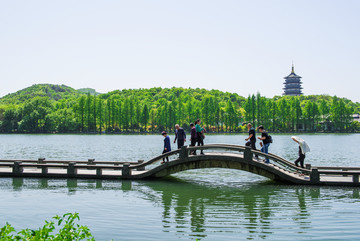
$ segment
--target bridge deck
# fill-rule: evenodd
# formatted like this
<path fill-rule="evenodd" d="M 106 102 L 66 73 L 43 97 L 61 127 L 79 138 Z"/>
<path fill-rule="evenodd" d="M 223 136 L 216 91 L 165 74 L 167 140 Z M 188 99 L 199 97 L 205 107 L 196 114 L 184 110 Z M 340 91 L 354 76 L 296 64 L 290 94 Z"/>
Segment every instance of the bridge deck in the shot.
<path fill-rule="evenodd" d="M 160 177 L 191 169 L 208 168 L 227 168 L 238 169 L 250 172 L 276 180 L 295 184 L 310 185 L 340 185 L 359 186 L 360 167 L 314 167 L 310 169 L 304 169 L 297 167 L 291 162 L 272 154 L 265 154 L 242 146 L 214 144 L 200 147 L 184 147 L 180 150 L 173 151 L 154 158 L 146 162 L 141 161 L 129 163 L 125 162 L 95 162 L 93 158 L 88 161 L 44 161 L 44 159 L 18 161 L 12 160 L 0 160 L 0 177 L 34 177 L 57 178 L 76 178 L 99 179 L 136 179 Z M 206 151 L 204 155 L 190 155 L 191 151 L 201 149 Z M 171 161 L 162 165 L 159 162 L 165 157 L 170 157 Z M 269 165 L 263 161 L 265 157 L 271 158 Z M 260 155 L 261 159 L 257 159 L 253 158 L 254 154 Z"/>
<path fill-rule="evenodd" d="M 330 184 L 335 183 L 333 184 L 346 183 L 351 184 L 353 181 L 351 176 L 327 175 L 320 175 L 320 181 L 323 184 Z M 121 171 L 115 170 L 104 170 L 102 173 L 102 179 L 117 179 L 122 177 Z M 25 177 L 44 177 L 41 172 L 41 169 L 35 168 L 24 168 L 23 173 Z M 275 165 L 270 163 L 271 164 L 266 164 L 287 174 L 288 175 L 298 179 L 309 180 L 309 176 L 307 175 L 302 176 L 300 173 L 291 172 L 281 169 Z M 55 170 L 48 170 L 48 177 L 62 177 L 67 178 L 67 173 L 66 169 L 57 169 Z M 96 178 L 96 170 L 79 170 L 77 173 L 77 178 L 85 177 L 86 178 Z M 12 168 L 0 167 L 0 177 L 9 177 L 13 176 Z M 145 174 L 148 170 L 143 171 L 132 171 L 132 175 L 137 176 Z M 253 160 L 262 164 L 264 162 L 262 161 Z"/>
<path fill-rule="evenodd" d="M 65 169 L 49 169 L 47 175 L 43 175 L 41 169 L 37 168 L 23 168 L 23 173 L 22 177 L 33 177 L 62 178 L 68 178 L 67 170 Z M 122 177 L 122 172 L 118 170 L 106 170 L 102 171 L 102 175 L 100 177 L 96 175 L 96 170 L 93 170 L 79 169 L 74 177 L 77 178 L 89 178 L 112 179 L 118 179 Z M 4 167 L 0 167 L 0 177 L 12 177 L 16 176 L 13 173 L 12 168 Z M 131 171 L 134 176 L 142 174 L 148 172 L 146 171 Z"/>

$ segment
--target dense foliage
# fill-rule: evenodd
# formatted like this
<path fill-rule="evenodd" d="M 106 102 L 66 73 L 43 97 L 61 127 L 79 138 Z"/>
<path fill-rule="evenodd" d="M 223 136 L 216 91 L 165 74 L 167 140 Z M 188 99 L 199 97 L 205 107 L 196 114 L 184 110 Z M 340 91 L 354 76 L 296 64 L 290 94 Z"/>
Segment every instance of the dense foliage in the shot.
<path fill-rule="evenodd" d="M 353 122 L 352 113 L 360 113 L 360 104 L 346 99 L 324 95 L 291 97 L 287 96 L 270 98 L 263 97 L 259 93 L 245 98 L 233 93 L 223 92 L 216 90 L 174 88 L 161 88 L 122 90 L 118 90 L 103 94 L 98 94 L 92 89 L 75 90 L 71 87 L 55 85 L 35 85 L 4 97 L 0 99 L 0 133 L 29 132 L 35 133 L 102 132 L 158 132 L 164 130 L 172 131 L 176 122 L 186 128 L 199 117 L 210 132 L 226 132 L 245 131 L 244 122 L 252 122 L 255 126 L 262 124 L 269 131 L 283 132 L 304 131 L 312 132 L 321 131 L 332 131 L 351 132 L 360 130 L 360 122 Z"/>
<path fill-rule="evenodd" d="M 95 240 L 90 231 L 88 227 L 80 225 L 76 223 L 80 219 L 78 213 L 68 213 L 61 216 L 56 216 L 50 221 L 45 221 L 44 226 L 36 230 L 24 229 L 18 232 L 8 223 L 0 229 L 0 240 L 6 241 L 19 240 L 32 240 L 36 241 L 41 240 L 51 240 L 55 241 L 70 240 Z"/>
<path fill-rule="evenodd" d="M 74 98 L 79 97 L 80 93 L 86 93 L 91 92 L 91 89 L 86 89 L 76 90 L 70 87 L 63 85 L 38 84 L 37 84 L 27 88 L 23 89 L 11 94 L 9 94 L 0 99 L 0 103 L 5 104 L 20 104 L 26 101 L 30 100 L 35 97 L 47 97 L 51 100 L 55 100 L 56 101 L 62 99 Z"/>

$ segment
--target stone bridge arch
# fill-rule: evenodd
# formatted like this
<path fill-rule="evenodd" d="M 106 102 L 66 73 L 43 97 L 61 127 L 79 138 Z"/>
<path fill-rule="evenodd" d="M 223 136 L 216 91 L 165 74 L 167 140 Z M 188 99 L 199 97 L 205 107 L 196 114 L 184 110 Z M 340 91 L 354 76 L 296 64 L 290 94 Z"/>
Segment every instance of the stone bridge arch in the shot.
<path fill-rule="evenodd" d="M 245 147 L 241 147 L 240 152 L 237 148 L 237 153 L 231 152 L 220 153 L 214 152 L 208 152 L 204 155 L 189 155 L 189 151 L 192 149 L 197 149 L 200 147 L 192 147 L 190 148 L 184 147 L 179 153 L 179 157 L 176 159 L 156 167 L 133 177 L 140 178 L 154 178 L 163 177 L 188 170 L 208 168 L 224 168 L 240 170 L 248 172 L 268 178 L 277 181 L 288 182 L 300 184 L 305 184 L 309 181 L 302 178 L 298 178 L 294 175 L 272 164 L 267 164 L 260 160 L 253 159 L 253 155 L 250 149 Z M 228 148 L 235 148 L 229 145 Z M 209 149 L 209 146 L 205 147 Z"/>

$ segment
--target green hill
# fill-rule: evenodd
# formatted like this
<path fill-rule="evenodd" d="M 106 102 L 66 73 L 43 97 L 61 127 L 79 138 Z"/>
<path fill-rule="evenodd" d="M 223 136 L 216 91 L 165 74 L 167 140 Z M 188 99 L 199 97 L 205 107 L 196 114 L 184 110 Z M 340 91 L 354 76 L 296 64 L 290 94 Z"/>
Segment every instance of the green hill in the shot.
<path fill-rule="evenodd" d="M 73 97 L 77 97 L 81 94 L 78 91 L 72 88 L 65 85 L 42 84 L 36 84 L 31 86 L 13 93 L 7 95 L 1 98 L 0 99 L 0 104 L 19 104 L 30 100 L 35 97 L 48 97 L 52 100 L 57 101 L 61 99 L 68 99 Z"/>
<path fill-rule="evenodd" d="M 91 93 L 89 94 L 95 95 L 93 94 L 97 95 L 102 94 L 98 92 L 97 93 L 95 89 L 91 88 L 81 88 L 77 90 L 79 93 L 86 94 Z"/>

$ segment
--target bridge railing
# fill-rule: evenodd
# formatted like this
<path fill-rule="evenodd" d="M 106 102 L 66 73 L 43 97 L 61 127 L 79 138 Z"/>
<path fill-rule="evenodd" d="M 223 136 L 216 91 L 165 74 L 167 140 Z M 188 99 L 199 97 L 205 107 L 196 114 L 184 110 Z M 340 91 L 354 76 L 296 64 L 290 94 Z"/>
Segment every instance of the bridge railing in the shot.
<path fill-rule="evenodd" d="M 261 151 L 256 150 L 251 150 L 252 153 L 259 156 L 266 158 L 268 158 L 273 162 L 274 162 L 279 166 L 280 166 L 284 169 L 305 174 L 310 174 L 311 172 L 311 170 L 310 169 L 302 168 L 297 166 L 293 163 L 281 157 L 271 153 L 267 154 L 261 152 Z"/>
<path fill-rule="evenodd" d="M 78 170 L 92 170 L 96 171 L 92 174 L 84 174 L 87 175 L 102 176 L 103 170 L 110 170 L 119 171 L 119 173 L 127 173 L 130 165 L 137 165 L 142 163 L 144 161 L 141 160 L 137 162 L 117 162 L 99 161 L 95 162 L 94 159 L 90 159 L 87 161 L 66 161 L 46 160 L 46 162 L 44 158 L 39 158 L 39 160 L 0 160 L 0 167 L 10 168 L 10 171 L 5 169 L 1 169 L 0 172 L 4 174 L 11 173 L 15 176 L 21 176 L 30 172 L 34 174 L 34 170 L 40 170 L 40 172 L 35 172 L 43 176 L 54 175 L 54 170 L 63 170 L 66 172 L 64 174 L 70 177 L 78 174 Z"/>
<path fill-rule="evenodd" d="M 161 161 L 165 158 L 166 160 L 167 156 L 169 159 L 170 157 L 179 155 L 181 149 L 177 149 L 160 155 L 149 160 L 140 164 L 136 164 L 129 167 L 131 169 L 144 170 L 146 166 L 152 165 L 153 164 L 159 161 Z"/>
<path fill-rule="evenodd" d="M 337 177 L 343 177 L 352 176 L 352 182 L 355 184 L 359 184 L 360 171 L 360 167 L 337 167 L 325 166 L 321 166 L 319 167 L 313 167 L 312 170 L 312 174 L 313 178 L 316 182 L 320 182 L 320 175 L 325 175 Z"/>
<path fill-rule="evenodd" d="M 194 151 L 203 150 L 219 150 L 219 149 L 232 151 L 239 152 L 244 152 L 246 148 L 245 146 L 234 145 L 228 144 L 208 144 L 210 145 L 198 146 L 191 146 L 187 147 L 188 151 L 188 155 L 189 154 Z"/>
<path fill-rule="evenodd" d="M 185 146 L 181 149 L 175 150 L 161 155 L 153 158 L 150 160 L 141 164 L 137 165 L 130 166 L 130 169 L 145 169 L 145 167 L 155 163 L 156 162 L 160 161 L 164 158 L 174 156 L 178 159 L 186 158 L 190 156 L 192 152 L 196 151 L 207 150 L 207 151 L 211 150 L 223 150 L 243 153 L 245 159 L 249 161 L 253 161 L 253 156 L 256 155 L 266 158 L 267 157 L 274 163 L 284 169 L 290 170 L 290 171 L 308 174 L 312 171 L 311 170 L 298 167 L 293 163 L 288 161 L 281 157 L 273 154 L 266 154 L 259 151 L 252 150 L 250 147 L 240 146 L 241 145 L 223 144 L 208 144 L 210 145 L 198 146 L 188 146 L 190 147 Z"/>
<path fill-rule="evenodd" d="M 73 162 L 77 164 L 85 164 L 98 165 L 96 164 L 102 165 L 106 164 L 107 165 L 122 165 L 126 163 L 130 163 L 132 165 L 136 165 L 140 163 L 138 162 L 142 162 L 141 160 L 137 162 L 129 162 L 109 161 L 97 161 L 94 159 L 89 159 L 86 161 L 76 160 L 78 161 L 70 160 L 47 160 L 44 158 L 38 158 L 38 160 L 15 160 L 17 159 L 10 160 L 12 159 L 6 160 L 0 160 L 0 164 L 3 163 L 12 163 L 17 161 L 21 161 L 23 163 L 28 163 L 47 164 L 66 164 L 66 165 L 71 162 Z"/>
<path fill-rule="evenodd" d="M 189 156 L 191 152 L 195 151 L 195 150 L 216 149 L 230 149 L 230 150 L 243 152 L 245 149 L 245 147 L 241 146 L 221 144 L 209 144 L 211 145 L 197 146 L 188 146 L 190 147 L 185 146 L 181 149 L 174 150 L 155 157 L 141 164 L 135 165 L 128 167 L 131 169 L 145 169 L 145 167 L 153 164 L 157 162 L 162 160 L 167 157 L 169 158 L 173 156 L 174 156 L 178 159 L 185 158 Z"/>
<path fill-rule="evenodd" d="M 257 150 L 253 150 L 249 147 L 237 145 L 225 144 L 211 144 L 209 145 L 199 146 L 193 147 L 189 147 L 187 148 L 191 151 L 197 150 L 216 149 L 223 149 L 233 151 L 243 152 L 244 154 L 244 158 L 249 159 L 247 160 L 252 160 L 253 156 L 256 155 L 266 158 L 268 158 L 279 166 L 290 171 L 308 174 L 312 171 L 311 170 L 298 167 L 293 163 L 288 161 L 281 157 L 271 153 L 267 154 Z M 251 153 L 246 156 L 245 152 L 247 151 Z"/>

